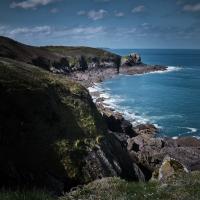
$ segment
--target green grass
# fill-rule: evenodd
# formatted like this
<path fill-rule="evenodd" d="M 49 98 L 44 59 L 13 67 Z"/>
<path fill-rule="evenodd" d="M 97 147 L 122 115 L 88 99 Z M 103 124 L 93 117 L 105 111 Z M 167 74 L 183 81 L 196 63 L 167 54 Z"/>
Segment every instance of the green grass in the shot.
<path fill-rule="evenodd" d="M 35 190 L 29 191 L 9 191 L 4 190 L 0 191 L 0 200 L 56 200 L 56 198 L 53 198 L 48 192 Z"/>
<path fill-rule="evenodd" d="M 42 185 L 47 185 L 51 187 L 57 186 L 52 179 L 45 175 L 47 170 L 53 177 L 59 178 L 62 181 L 66 178 L 73 182 L 84 183 L 90 181 L 87 176 L 85 177 L 82 171 L 84 164 L 84 158 L 93 147 L 96 142 L 96 138 L 102 136 L 107 133 L 106 126 L 101 115 L 93 103 L 88 91 L 84 87 L 64 76 L 50 73 L 37 67 L 9 59 L 4 58 L 0 58 L 0 91 L 1 95 L 0 102 L 0 108 L 1 127 L 0 136 L 3 147 L 0 152 L 1 164 L 1 174 L 4 174 L 4 181 L 1 177 L 0 184 L 7 182 L 7 185 L 18 179 L 24 184 L 31 184 L 31 186 Z M 30 173 L 35 179 L 24 176 L 17 178 L 22 174 Z M 62 186 L 60 186 L 59 190 L 62 190 Z M 30 182 L 34 179 L 34 183 Z M 16 173 L 13 173 L 13 168 Z"/>
<path fill-rule="evenodd" d="M 46 49 L 54 53 L 59 53 L 66 56 L 76 56 L 80 55 L 85 56 L 91 57 L 90 56 L 103 57 L 116 56 L 116 54 L 114 54 L 99 48 L 85 47 L 73 47 L 67 46 L 69 47 L 63 46 L 49 46 L 45 47 L 42 47 L 42 49 Z"/>
<path fill-rule="evenodd" d="M 127 182 L 118 178 L 107 178 L 97 181 L 93 182 L 82 188 L 70 193 L 65 195 L 64 197 L 60 197 L 60 200 L 84 200 L 88 199 L 101 200 L 189 200 L 187 199 L 194 200 L 200 200 L 200 172 L 194 172 L 189 174 L 181 174 L 178 176 L 174 177 L 163 184 L 157 182 L 139 183 L 131 182 Z"/>
<path fill-rule="evenodd" d="M 36 190 L 28 191 L 8 191 L 4 190 L 0 191 L 0 200 L 189 200 L 200 200 L 200 172 L 193 172 L 189 174 L 183 173 L 178 175 L 170 179 L 166 182 L 161 184 L 157 182 L 140 183 L 136 182 L 128 182 L 117 177 L 111 178 L 106 178 L 92 182 L 82 188 L 78 188 L 71 192 L 59 197 L 55 197 L 51 196 L 49 192 Z"/>

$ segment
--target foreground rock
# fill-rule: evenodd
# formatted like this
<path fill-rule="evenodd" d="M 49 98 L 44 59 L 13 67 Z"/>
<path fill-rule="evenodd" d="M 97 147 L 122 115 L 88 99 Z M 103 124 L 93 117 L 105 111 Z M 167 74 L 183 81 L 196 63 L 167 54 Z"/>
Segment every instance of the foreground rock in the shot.
<path fill-rule="evenodd" d="M 150 178 L 152 173 L 160 167 L 162 163 L 164 158 L 168 155 L 179 162 L 183 164 L 187 169 L 191 171 L 200 170 L 200 141 L 196 141 L 198 140 L 194 138 L 183 138 L 175 140 L 174 140 L 170 138 L 160 138 L 150 137 L 146 135 L 139 135 L 130 139 L 129 144 L 134 144 L 133 147 L 129 149 L 129 150 L 131 154 L 131 150 L 134 152 L 138 162 L 137 163 L 140 167 L 141 165 L 144 170 L 145 168 L 146 176 Z M 187 140 L 191 142 L 192 139 L 193 140 L 193 144 L 192 142 L 190 146 L 187 141 Z M 132 148 L 135 146 L 137 146 L 137 149 Z"/>
<path fill-rule="evenodd" d="M 158 171 L 158 180 L 163 182 L 172 177 L 172 176 L 176 176 L 178 174 L 185 173 L 183 172 L 187 173 L 189 172 L 187 168 L 181 163 L 174 159 L 169 156 L 166 156 L 163 160 L 163 162 L 161 166 Z"/>

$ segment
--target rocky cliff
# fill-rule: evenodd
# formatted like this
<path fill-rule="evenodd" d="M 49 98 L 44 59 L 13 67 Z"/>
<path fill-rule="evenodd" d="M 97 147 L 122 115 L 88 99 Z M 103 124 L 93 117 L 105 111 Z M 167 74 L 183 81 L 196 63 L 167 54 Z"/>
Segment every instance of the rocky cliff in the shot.
<path fill-rule="evenodd" d="M 108 68 L 110 67 L 118 69 L 121 61 L 121 57 L 117 55 L 104 50 L 95 48 L 87 47 L 73 47 L 55 46 L 39 47 L 35 47 L 23 44 L 13 40 L 9 38 L 3 37 L 0 36 L 0 57 L 4 57 L 13 59 L 37 66 L 52 72 L 56 73 L 67 74 L 74 71 L 83 71 L 88 69 L 99 68 Z"/>
<path fill-rule="evenodd" d="M 127 179 L 134 180 L 140 180 L 144 179 L 143 175 L 138 166 L 131 161 L 126 149 L 120 141 L 113 134 L 108 132 L 106 124 L 93 102 L 87 90 L 82 86 L 66 77 L 48 72 L 35 66 L 5 58 L 0 58 L 0 118 L 1 122 L 0 127 L 0 186 L 3 187 L 45 187 L 56 192 L 61 192 L 79 184 L 83 184 L 102 177 L 109 176 L 120 176 Z"/>

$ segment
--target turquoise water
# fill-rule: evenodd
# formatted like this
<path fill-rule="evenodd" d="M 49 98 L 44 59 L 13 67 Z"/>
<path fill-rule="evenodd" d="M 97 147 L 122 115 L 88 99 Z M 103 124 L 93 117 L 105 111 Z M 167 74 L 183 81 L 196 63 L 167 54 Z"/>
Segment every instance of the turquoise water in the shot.
<path fill-rule="evenodd" d="M 153 73 L 142 75 L 131 76 L 123 75 L 118 76 L 110 80 L 103 82 L 100 86 L 105 91 L 103 95 L 107 98 L 106 102 L 112 107 L 114 107 L 122 111 L 127 118 L 132 119 L 133 124 L 137 124 L 137 122 L 149 122 L 153 123 L 159 127 L 161 135 L 176 137 L 179 136 L 200 136 L 200 50 L 134 50 L 130 49 L 122 50 L 118 49 L 112 51 L 121 55 L 126 55 L 132 52 L 139 52 L 144 63 L 153 64 L 158 64 L 170 66 L 169 72 L 161 73 Z"/>

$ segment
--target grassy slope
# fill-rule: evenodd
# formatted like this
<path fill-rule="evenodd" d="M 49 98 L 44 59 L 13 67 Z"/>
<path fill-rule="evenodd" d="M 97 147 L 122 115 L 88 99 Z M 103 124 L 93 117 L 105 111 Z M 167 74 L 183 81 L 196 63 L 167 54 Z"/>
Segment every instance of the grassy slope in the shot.
<path fill-rule="evenodd" d="M 19 62 L 8 59 L 0 58 L 0 111 L 0 145 L 0 184 L 16 185 L 23 183 L 31 183 L 37 185 L 41 183 L 45 185 L 51 184 L 46 173 L 50 174 L 60 181 L 64 178 L 80 182 L 85 182 L 84 178 L 81 173 L 81 168 L 84 164 L 84 156 L 87 152 L 88 147 L 92 148 L 97 138 L 106 132 L 105 125 L 92 100 L 87 90 L 80 85 L 62 76 L 55 75 L 39 68 Z"/>
<path fill-rule="evenodd" d="M 169 180 L 164 184 L 160 184 L 155 182 L 141 183 L 127 182 L 118 178 L 103 178 L 105 179 L 95 181 L 83 187 L 83 188 L 57 198 L 51 196 L 48 192 L 34 190 L 32 191 L 18 191 L 14 192 L 8 191 L 0 191 L 0 199 L 5 200 L 67 200 L 189 200 L 199 200 L 200 196 L 200 172 L 193 172 L 190 174 L 181 174 Z"/>
<path fill-rule="evenodd" d="M 88 185 L 83 187 L 83 188 L 69 194 L 64 197 L 61 197 L 60 200 L 84 200 L 88 199 L 101 200 L 111 200 L 109 199 L 118 200 L 177 200 L 188 200 L 186 199 L 195 200 L 199 200 L 200 196 L 200 172 L 193 172 L 190 174 L 181 174 L 169 180 L 164 184 L 160 184 L 155 182 L 143 183 L 139 183 L 127 182 L 118 178 L 109 178 L 98 181 L 93 182 Z"/>
<path fill-rule="evenodd" d="M 103 57 L 112 57 L 116 56 L 116 55 L 105 50 L 96 48 L 89 47 L 85 47 L 81 46 L 80 47 L 60 46 L 46 46 L 48 47 L 43 47 L 40 49 L 45 49 L 50 51 L 51 52 L 56 53 L 67 56 L 75 56 L 80 55 L 88 57 L 93 57 L 95 56 L 100 58 Z"/>
<path fill-rule="evenodd" d="M 62 64 L 59 64 L 61 58 L 66 58 L 71 64 L 71 62 L 77 64 L 79 61 L 79 57 L 83 56 L 87 62 L 91 62 L 95 57 L 98 61 L 104 61 L 108 60 L 113 61 L 119 64 L 120 60 L 120 56 L 101 49 L 88 47 L 76 47 L 58 46 L 36 47 L 23 44 L 13 40 L 9 38 L 3 37 L 0 36 L 0 56 L 13 59 L 31 64 L 36 64 L 33 60 L 37 60 L 39 58 L 43 58 L 43 62 L 39 65 L 37 61 L 37 66 L 44 68 L 49 70 L 53 63 L 58 63 L 58 66 Z M 48 66 L 45 67 L 44 64 Z M 41 59 L 40 60 L 41 63 Z"/>

